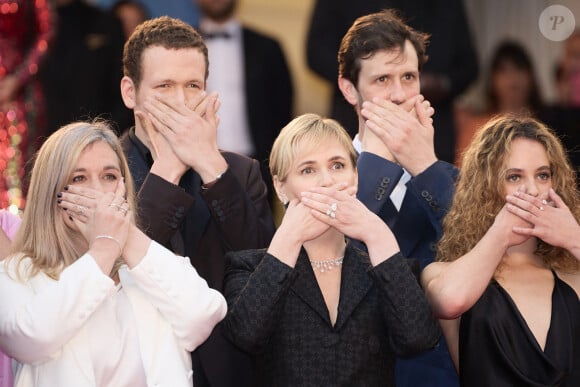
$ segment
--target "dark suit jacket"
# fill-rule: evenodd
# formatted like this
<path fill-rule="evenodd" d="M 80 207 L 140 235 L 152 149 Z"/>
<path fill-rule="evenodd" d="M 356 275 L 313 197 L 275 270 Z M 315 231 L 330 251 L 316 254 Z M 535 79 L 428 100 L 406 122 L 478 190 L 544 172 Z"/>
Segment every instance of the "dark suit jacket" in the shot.
<path fill-rule="evenodd" d="M 228 171 L 208 190 L 201 190 L 201 179 L 198 174 L 190 170 L 182 178 L 178 187 L 149 172 L 151 162 L 144 153 L 144 145 L 137 140 L 132 129 L 121 140 L 138 193 L 137 198 L 140 225 L 147 235 L 178 253 L 189 257 L 194 267 L 212 288 L 222 291 L 226 252 L 234 250 L 265 247 L 269 244 L 275 229 L 267 199 L 265 187 L 257 161 L 231 152 L 221 152 L 228 164 Z M 250 386 L 252 378 L 252 363 L 250 357 L 240 351 L 224 338 L 219 324 L 206 342 L 195 351 L 194 362 L 194 384 L 198 376 L 203 375 L 215 386 Z"/>
<path fill-rule="evenodd" d="M 271 387 L 282 386 L 294 387 L 363 386 L 394 386 L 393 372 L 396 355 L 407 355 L 419 352 L 435 344 L 439 336 L 439 329 L 408 261 L 398 254 L 373 268 L 367 254 L 348 244 L 345 252 L 337 320 L 333 327 L 330 321 L 329 313 L 305 251 L 302 249 L 294 270 L 263 250 L 242 251 L 227 254 L 228 264 L 225 281 L 225 293 L 229 310 L 224 323 L 227 335 L 241 347 L 256 354 L 259 385 Z"/>
<path fill-rule="evenodd" d="M 292 119 L 293 87 L 289 69 L 283 52 L 278 42 L 271 38 L 246 27 L 243 27 L 242 32 L 244 59 L 245 83 L 245 90 L 249 123 L 253 143 L 256 149 L 254 157 L 262 164 L 267 160 L 271 147 L 281 128 Z"/>
<path fill-rule="evenodd" d="M 47 134 L 52 133 L 60 127 L 73 121 L 90 119 L 98 116 L 113 122 L 115 127 L 120 131 L 131 126 L 133 122 L 133 113 L 125 107 L 121 97 L 119 82 L 122 77 L 122 57 L 124 38 L 121 23 L 116 17 L 93 6 L 82 0 L 75 0 L 69 4 L 57 6 L 58 18 L 55 40 L 49 45 L 46 60 L 39 69 L 39 74 L 45 95 L 47 119 Z"/>
<path fill-rule="evenodd" d="M 436 153 L 440 159 L 452 162 L 454 158 L 454 125 L 451 106 L 452 99 L 460 94 L 476 79 L 478 72 L 478 62 L 467 21 L 462 0 L 317 0 L 313 9 L 307 43 L 307 58 L 309 66 L 319 75 L 331 82 L 334 92 L 332 106 L 332 116 L 336 118 L 354 135 L 358 127 L 358 122 L 353 107 L 345 101 L 337 85 L 338 69 L 337 55 L 341 40 L 356 18 L 388 8 L 396 8 L 413 28 L 431 34 L 430 43 L 427 48 L 429 59 L 422 69 L 423 73 L 445 74 L 450 82 L 450 89 L 446 98 L 440 101 L 430 100 L 435 108 L 434 124 L 436 129 L 435 136 Z"/>
<path fill-rule="evenodd" d="M 243 45 L 246 107 L 251 137 L 255 148 L 255 153 L 251 156 L 259 161 L 262 174 L 269 190 L 271 203 L 275 200 L 275 196 L 268 164 L 269 153 L 279 132 L 293 117 L 293 87 L 290 72 L 282 49 L 277 41 L 247 27 L 242 27 L 242 34 Z"/>
<path fill-rule="evenodd" d="M 396 211 L 390 196 L 403 174 L 403 169 L 398 165 L 368 152 L 362 152 L 357 163 L 359 178 L 357 197 L 373 212 L 377 214 L 389 225 L 397 240 L 403 255 L 419 260 L 422 268 L 432 262 L 435 256 L 436 244 L 442 233 L 442 222 L 451 204 L 458 171 L 454 166 L 439 160 L 422 173 L 410 179 L 406 185 L 407 189 L 400 210 Z M 449 356 L 443 337 L 436 348 L 412 359 L 401 360 L 397 364 L 397 386 L 402 387 L 436 386 L 445 387 L 458 386 L 457 374 Z"/>

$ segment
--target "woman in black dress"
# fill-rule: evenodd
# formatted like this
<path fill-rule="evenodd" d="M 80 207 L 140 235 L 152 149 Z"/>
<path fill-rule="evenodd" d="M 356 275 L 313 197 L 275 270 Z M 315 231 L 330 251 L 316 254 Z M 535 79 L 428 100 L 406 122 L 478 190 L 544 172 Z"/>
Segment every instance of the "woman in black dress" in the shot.
<path fill-rule="evenodd" d="M 444 232 L 439 246 L 437 261 L 424 270 L 422 280 L 430 302 L 441 325 L 459 374 L 462 386 L 580 386 L 580 224 L 580 201 L 574 174 L 561 143 L 548 128 L 535 119 L 511 116 L 499 116 L 486 124 L 476 135 L 465 156 L 452 207 L 444 222 Z"/>

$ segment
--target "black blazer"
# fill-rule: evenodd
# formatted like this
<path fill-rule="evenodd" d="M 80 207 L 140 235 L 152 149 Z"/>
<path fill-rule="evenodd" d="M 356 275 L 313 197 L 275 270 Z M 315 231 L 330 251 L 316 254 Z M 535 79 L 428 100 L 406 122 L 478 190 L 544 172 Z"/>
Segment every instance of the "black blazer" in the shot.
<path fill-rule="evenodd" d="M 282 49 L 277 41 L 271 38 L 246 27 L 243 27 L 242 32 L 244 59 L 245 83 L 245 89 L 250 130 L 255 149 L 254 157 L 260 162 L 265 178 L 267 175 L 267 159 L 273 143 L 281 128 L 287 124 L 292 118 L 293 88 L 290 72 Z"/>
<path fill-rule="evenodd" d="M 376 267 L 372 267 L 368 255 L 349 244 L 345 252 L 337 320 L 332 327 L 327 308 L 305 251 L 302 250 L 294 270 L 263 250 L 256 250 L 228 253 L 225 283 L 225 295 L 228 302 L 228 314 L 223 323 L 227 334 L 239 347 L 256 354 L 259 385 L 271 387 L 278 386 L 346 386 L 394 386 L 394 365 L 396 356 L 414 354 L 435 345 L 439 337 L 438 323 L 433 317 L 422 290 L 406 259 L 398 253 Z"/>

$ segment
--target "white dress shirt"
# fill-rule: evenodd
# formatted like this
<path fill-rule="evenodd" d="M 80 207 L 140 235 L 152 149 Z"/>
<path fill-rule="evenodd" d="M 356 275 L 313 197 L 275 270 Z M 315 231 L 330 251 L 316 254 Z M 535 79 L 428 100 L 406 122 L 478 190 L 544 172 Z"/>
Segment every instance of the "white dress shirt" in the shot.
<path fill-rule="evenodd" d="M 206 37 L 205 42 L 208 48 L 208 53 L 210 69 L 206 88 L 208 92 L 218 91 L 221 106 L 219 112 L 220 121 L 217 132 L 217 142 L 220 149 L 239 153 L 250 156 L 254 154 L 254 145 L 252 140 L 246 106 L 245 83 L 245 75 L 242 29 L 241 23 L 233 19 L 223 24 L 219 24 L 207 19 L 203 19 L 200 24 L 200 30 L 207 34 L 218 32 L 225 32 L 230 36 L 226 37 L 221 36 L 210 38 Z"/>

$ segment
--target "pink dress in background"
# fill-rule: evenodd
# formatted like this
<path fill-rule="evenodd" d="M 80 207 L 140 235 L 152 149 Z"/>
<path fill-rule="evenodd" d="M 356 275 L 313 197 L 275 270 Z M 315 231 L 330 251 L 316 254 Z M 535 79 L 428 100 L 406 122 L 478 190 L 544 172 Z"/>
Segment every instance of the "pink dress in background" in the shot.
<path fill-rule="evenodd" d="M 19 226 L 21 221 L 19 217 L 5 210 L 0 210 L 0 226 L 9 238 L 12 239 L 17 230 Z M 13 387 L 13 374 L 12 370 L 11 361 L 9 357 L 0 352 L 0 387 Z"/>

